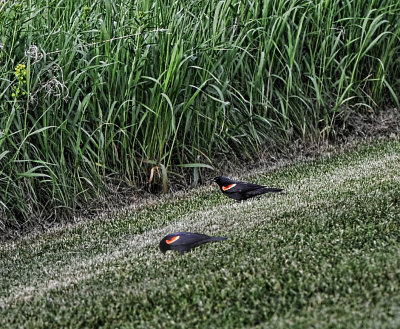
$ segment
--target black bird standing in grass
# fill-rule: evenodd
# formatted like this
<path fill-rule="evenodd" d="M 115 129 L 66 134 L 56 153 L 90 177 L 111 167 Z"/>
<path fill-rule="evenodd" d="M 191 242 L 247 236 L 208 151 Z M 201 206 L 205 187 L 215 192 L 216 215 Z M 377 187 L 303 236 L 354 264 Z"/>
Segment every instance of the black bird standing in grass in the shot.
<path fill-rule="evenodd" d="M 270 188 L 263 186 L 251 183 L 233 180 L 223 176 L 219 176 L 214 178 L 214 182 L 218 184 L 222 193 L 227 196 L 238 201 L 240 201 L 266 193 L 271 192 L 280 192 L 284 189 L 276 188 Z"/>
<path fill-rule="evenodd" d="M 159 246 L 160 250 L 164 253 L 168 250 L 175 250 L 179 251 L 181 255 L 193 248 L 209 242 L 226 240 L 228 237 L 212 237 L 204 234 L 184 232 L 176 232 L 178 233 L 173 233 L 166 236 L 161 240 Z"/>

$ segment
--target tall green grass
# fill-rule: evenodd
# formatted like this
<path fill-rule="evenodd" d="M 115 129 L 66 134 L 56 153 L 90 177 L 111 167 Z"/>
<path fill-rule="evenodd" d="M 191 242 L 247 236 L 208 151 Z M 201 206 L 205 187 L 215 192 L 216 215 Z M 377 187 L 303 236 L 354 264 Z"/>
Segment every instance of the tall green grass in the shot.
<path fill-rule="evenodd" d="M 49 216 L 67 215 L 88 201 L 110 192 L 109 186 L 123 182 L 140 187 L 145 183 L 153 172 L 167 190 L 168 177 L 190 169 L 196 181 L 200 168 L 213 167 L 215 159 L 225 156 L 251 157 L 268 145 L 278 145 L 296 138 L 315 139 L 334 137 L 336 123 L 345 124 L 350 110 L 373 111 L 389 103 L 398 104 L 400 5 L 396 0 L 307 1 L 303 0 L 249 1 L 230 0 L 222 1 L 193 0 L 189 1 L 113 1 L 32 0 L 23 2 L 11 1 L 0 3 L 0 230 Z M 18 64 L 26 65 L 26 74 L 15 72 Z"/>

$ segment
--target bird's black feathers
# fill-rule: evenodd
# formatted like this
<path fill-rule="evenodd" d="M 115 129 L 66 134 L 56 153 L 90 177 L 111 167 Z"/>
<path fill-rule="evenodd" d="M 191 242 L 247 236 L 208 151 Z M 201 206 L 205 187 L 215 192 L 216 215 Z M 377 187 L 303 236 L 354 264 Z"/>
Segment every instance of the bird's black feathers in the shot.
<path fill-rule="evenodd" d="M 159 246 L 160 250 L 164 253 L 168 250 L 174 250 L 178 251 L 182 254 L 190 250 L 191 249 L 206 243 L 210 242 L 226 240 L 228 237 L 213 237 L 203 234 L 198 233 L 182 232 L 176 232 L 178 233 L 173 233 L 166 236 L 161 240 Z"/>
<path fill-rule="evenodd" d="M 272 192 L 274 193 L 284 191 L 280 188 L 269 188 L 264 186 L 251 183 L 247 182 L 239 181 L 230 179 L 224 176 L 219 176 L 214 178 L 214 182 L 218 184 L 222 193 L 227 196 L 237 201 L 241 201 L 259 195 L 266 193 Z"/>

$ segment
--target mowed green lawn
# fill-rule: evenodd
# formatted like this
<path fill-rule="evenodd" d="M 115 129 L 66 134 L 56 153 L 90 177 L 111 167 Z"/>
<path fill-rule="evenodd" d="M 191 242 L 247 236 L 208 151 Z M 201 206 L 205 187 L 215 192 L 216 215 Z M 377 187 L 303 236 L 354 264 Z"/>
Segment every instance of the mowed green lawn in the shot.
<path fill-rule="evenodd" d="M 267 195 L 238 204 L 223 196 L 212 186 L 169 197 L 127 210 L 117 216 L 55 229 L 47 233 L 4 244 L 0 247 L 0 328 L 107 327 L 112 328 L 400 328 L 400 141 L 392 142 L 366 146 L 328 159 L 288 166 L 251 177 L 251 181 L 286 189 L 286 194 Z M 182 256 L 170 251 L 164 256 L 157 247 L 163 235 L 176 231 L 189 231 L 230 237 L 227 241 L 204 245 Z"/>

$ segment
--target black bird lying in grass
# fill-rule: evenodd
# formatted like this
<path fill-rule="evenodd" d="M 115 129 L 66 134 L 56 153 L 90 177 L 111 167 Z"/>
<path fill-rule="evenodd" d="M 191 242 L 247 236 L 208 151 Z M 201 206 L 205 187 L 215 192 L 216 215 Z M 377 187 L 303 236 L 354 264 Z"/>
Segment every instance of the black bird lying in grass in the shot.
<path fill-rule="evenodd" d="M 159 246 L 160 250 L 164 253 L 168 250 L 175 250 L 180 252 L 180 254 L 183 254 L 191 249 L 201 245 L 209 242 L 226 240 L 228 237 L 212 237 L 204 234 L 184 232 L 176 232 L 178 233 L 173 233 L 166 236 L 161 240 Z"/>
<path fill-rule="evenodd" d="M 228 197 L 237 200 L 235 201 L 240 201 L 266 193 L 271 192 L 280 192 L 284 190 L 280 188 L 270 188 L 263 186 L 251 183 L 233 180 L 223 176 L 219 176 L 214 178 L 214 182 L 218 184 L 222 193 Z"/>

